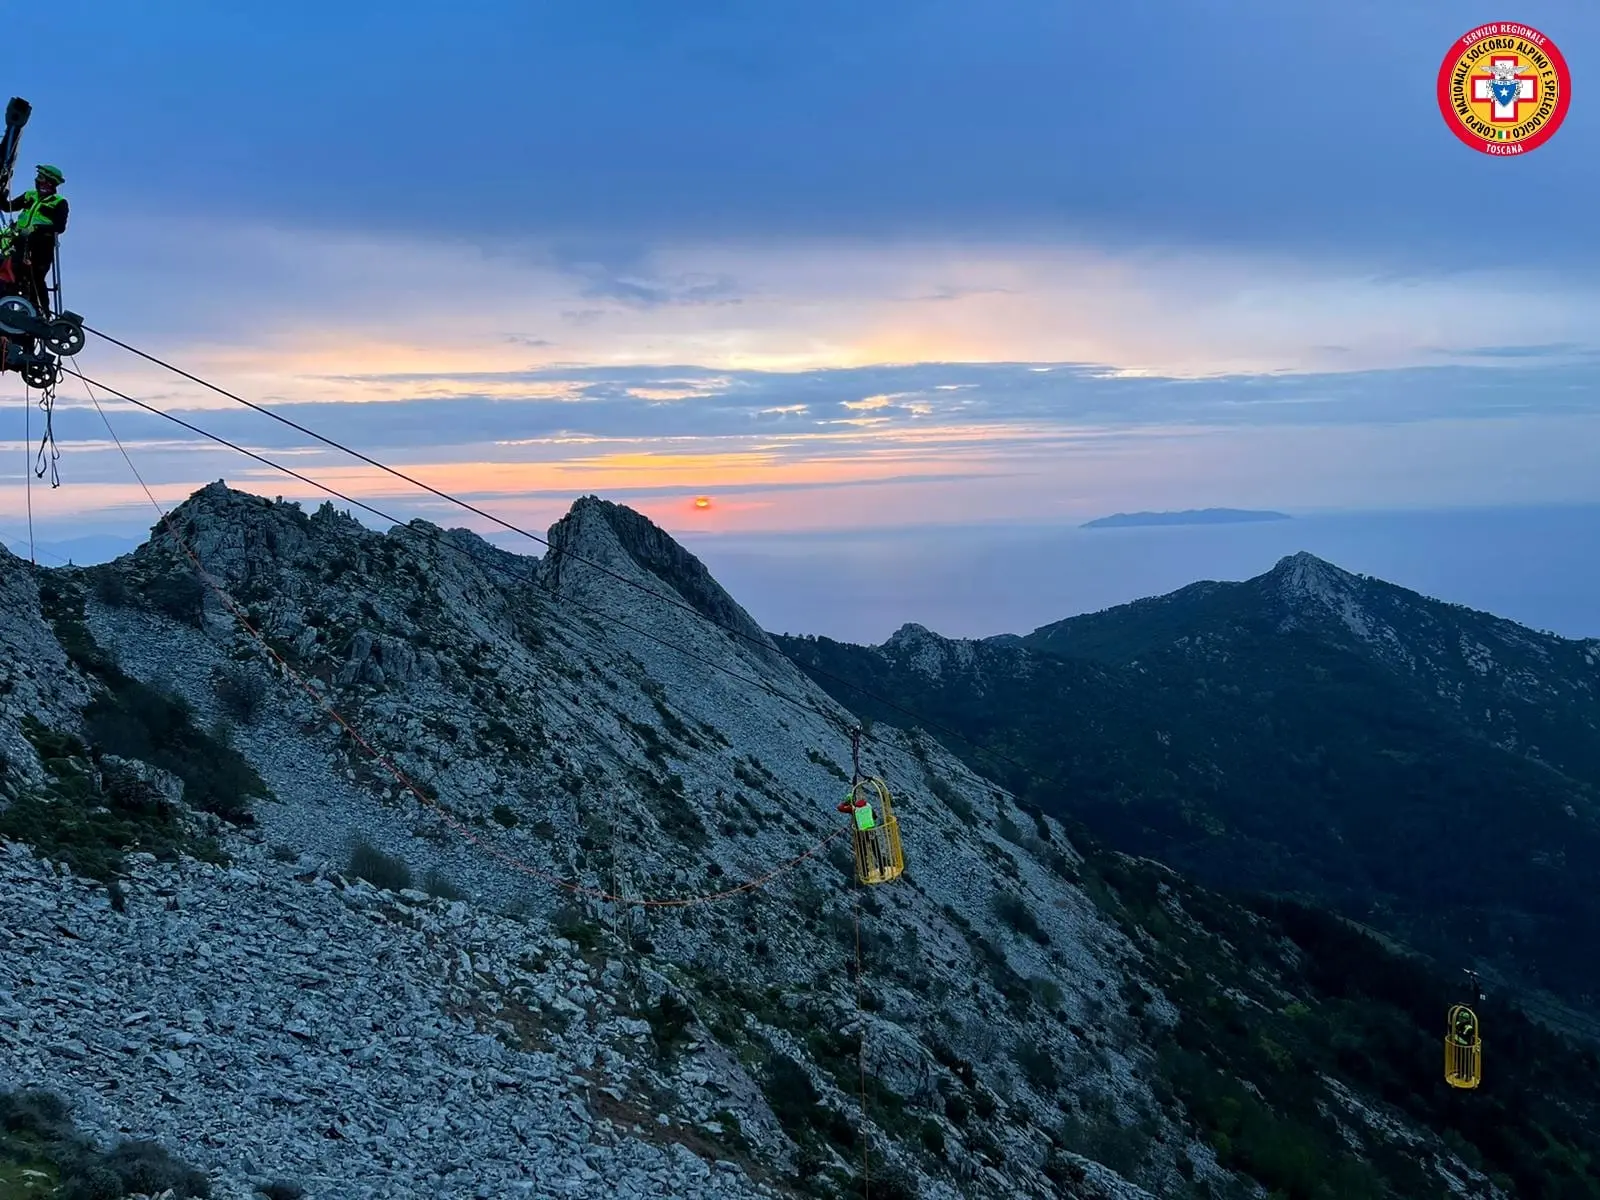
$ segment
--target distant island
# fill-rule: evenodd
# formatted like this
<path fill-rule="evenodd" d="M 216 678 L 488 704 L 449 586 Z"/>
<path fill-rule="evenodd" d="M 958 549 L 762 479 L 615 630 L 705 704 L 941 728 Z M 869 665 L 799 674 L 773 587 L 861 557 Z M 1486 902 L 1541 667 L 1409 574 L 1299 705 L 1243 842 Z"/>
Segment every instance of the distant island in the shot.
<path fill-rule="evenodd" d="M 1087 522 L 1081 528 L 1108 528 L 1142 526 L 1204 525 L 1290 520 L 1289 515 L 1272 511 L 1257 511 L 1220 508 L 1175 512 L 1156 512 L 1120 513 Z"/>

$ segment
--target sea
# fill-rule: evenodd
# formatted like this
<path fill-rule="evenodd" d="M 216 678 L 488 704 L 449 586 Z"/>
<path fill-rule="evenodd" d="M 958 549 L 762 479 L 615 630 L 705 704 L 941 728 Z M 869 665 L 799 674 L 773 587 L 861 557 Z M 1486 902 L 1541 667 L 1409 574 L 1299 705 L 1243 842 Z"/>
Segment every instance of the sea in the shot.
<path fill-rule="evenodd" d="M 815 635 L 864 644 L 878 644 L 912 621 L 947 636 L 973 638 L 1029 631 L 1057 620 L 1172 591 L 1199 580 L 1243 580 L 1270 570 L 1280 558 L 1305 550 L 1343 568 L 1570 638 L 1600 637 L 1600 510 L 1600 505 L 1395 511 L 1294 513 L 1289 520 L 1257 523 L 1103 528 L 1028 523 L 851 529 L 796 533 L 676 534 L 756 621 L 771 632 Z M 134 547 L 135 537 L 92 536 L 37 543 L 41 565 L 101 563 Z M 26 540 L 10 535 L 2 538 L 14 552 L 27 556 Z M 530 544 L 513 538 L 505 547 L 526 554 Z"/>
<path fill-rule="evenodd" d="M 1293 514 L 1290 520 L 1254 523 L 1085 529 L 1024 524 L 834 531 L 828 533 L 684 536 L 681 540 L 765 629 L 877 645 L 905 623 L 915 622 L 946 636 L 976 638 L 1005 633 L 1026 633 L 1049 622 L 1168 592 L 1200 580 L 1242 580 L 1267 572 L 1283 557 L 1305 550 L 1337 566 L 1569 638 L 1600 637 L 1600 505 Z"/>

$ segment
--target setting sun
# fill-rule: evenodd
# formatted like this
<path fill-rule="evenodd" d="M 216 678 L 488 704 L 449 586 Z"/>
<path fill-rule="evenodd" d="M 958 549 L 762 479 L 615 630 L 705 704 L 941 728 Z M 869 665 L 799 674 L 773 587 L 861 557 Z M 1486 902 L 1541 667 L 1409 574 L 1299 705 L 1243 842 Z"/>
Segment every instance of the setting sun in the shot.
<path fill-rule="evenodd" d="M 709 497 L 701 496 L 694 499 L 694 508 L 702 510 L 711 508 L 711 501 Z"/>

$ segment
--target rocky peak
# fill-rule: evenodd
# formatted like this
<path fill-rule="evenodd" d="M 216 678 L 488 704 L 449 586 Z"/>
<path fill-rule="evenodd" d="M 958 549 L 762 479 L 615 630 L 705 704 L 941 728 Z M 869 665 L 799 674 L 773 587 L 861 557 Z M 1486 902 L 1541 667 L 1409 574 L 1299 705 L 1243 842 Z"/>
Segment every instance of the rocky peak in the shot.
<path fill-rule="evenodd" d="M 1373 618 L 1364 609 L 1360 594 L 1362 581 L 1359 577 L 1304 551 L 1282 558 L 1264 578 L 1271 591 L 1288 611 L 1287 619 L 1291 624 L 1303 620 L 1325 620 L 1332 617 L 1360 639 L 1369 640 L 1374 636 Z"/>
<path fill-rule="evenodd" d="M 1280 560 L 1269 573 L 1285 596 L 1322 600 L 1326 600 L 1346 593 L 1359 582 L 1358 577 L 1306 551 L 1301 551 Z"/>
<path fill-rule="evenodd" d="M 201 488 L 152 527 L 150 539 L 129 556 L 136 568 L 161 569 L 190 566 L 185 553 L 169 536 L 169 526 L 179 534 L 211 574 L 238 583 L 247 577 L 252 566 L 259 568 L 265 560 L 299 561 L 309 547 L 314 531 L 359 525 L 326 503 L 313 519 L 296 503 L 285 503 L 231 489 L 220 479 Z"/>
<path fill-rule="evenodd" d="M 909 622 L 899 627 L 884 644 L 884 648 L 890 650 L 915 650 L 933 641 L 939 640 L 938 635 L 919 623 Z"/>
<path fill-rule="evenodd" d="M 916 670 L 931 677 L 941 676 L 949 667 L 968 670 L 974 663 L 977 643 L 970 640 L 946 638 L 917 623 L 905 623 L 884 644 L 882 649 L 884 653 L 907 662 Z"/>
<path fill-rule="evenodd" d="M 864 745 L 864 763 L 893 787 L 913 873 L 862 900 L 860 939 L 834 802 L 848 769 L 850 716 L 778 653 L 731 639 L 697 615 L 766 638 L 693 556 L 638 513 L 588 497 L 557 524 L 544 560 L 455 554 L 446 545 L 473 535 L 415 524 L 379 535 L 327 509 L 312 514 L 215 483 L 174 511 L 174 526 L 301 682 L 282 680 L 167 537 L 104 567 L 42 571 L 0 561 L 0 750 L 14 761 L 0 814 L 17 802 L 90 823 L 97 809 L 129 809 L 141 840 L 97 849 L 120 888 L 90 915 L 94 885 L 12 854 L 0 861 L 0 910 L 83 913 L 106 957 L 82 957 L 90 936 L 63 937 L 50 958 L 0 955 L 0 1082 L 27 1077 L 61 1092 L 90 1131 L 140 1130 L 184 1142 L 232 1200 L 258 1161 L 303 1178 L 319 1196 L 699 1195 L 714 1200 L 777 1195 L 773 1182 L 807 1177 L 835 1196 L 849 1191 L 860 1161 L 835 1145 L 840 1128 L 871 1149 L 874 1189 L 921 1178 L 924 1200 L 1059 1194 L 1044 1168 L 1076 1178 L 1080 1195 L 1143 1197 L 1147 1193 L 1051 1142 L 1055 1124 L 1026 1118 L 1066 1104 L 1068 1086 L 1127 1112 L 1155 1110 L 1140 1065 L 1151 1057 L 1119 985 L 1128 940 L 1076 886 L 1070 844 L 940 748 L 884 727 Z M 109 980 L 123 917 L 143 922 L 135 941 L 187 957 L 196 974 L 141 995 L 106 981 L 125 1001 L 165 1039 L 153 1060 L 106 1036 L 101 999 L 13 1036 L 9 1012 L 53 1013 L 60 993 Z M 179 780 L 163 811 L 95 774 L 115 756 L 136 759 L 161 737 L 160 766 Z M 190 1070 L 186 1053 L 264 1091 L 169 1103 Z M 457 915 L 418 911 L 407 878 L 459 900 Z M 153 864 L 133 861 L 147 843 L 196 856 Z M 650 909 L 601 902 L 598 889 L 657 899 Z M 117 1090 L 107 1099 L 72 1064 L 89 1061 Z M 359 746 L 320 707 L 324 696 L 360 734 Z M 247 805 L 248 833 L 211 821 Z M 215 937 L 219 912 L 231 911 L 237 946 Z M 382 895 L 351 884 L 364 871 L 394 889 Z M 360 910 L 341 920 L 330 902 L 359 895 Z M 1145 1018 L 1171 1022 L 1171 1004 L 1157 996 Z M 402 787 L 369 745 L 420 785 Z M 336 1023 L 319 1002 L 332 994 L 345 1021 Z M 862 1063 L 880 1091 L 862 1098 Z M 346 1079 L 352 1063 L 383 1075 Z"/>
<path fill-rule="evenodd" d="M 633 577 L 659 593 L 663 583 L 704 617 L 763 645 L 779 661 L 782 657 L 758 623 L 717 583 L 702 563 L 647 517 L 627 507 L 590 495 L 578 499 L 566 515 L 548 530 L 549 552 L 541 563 L 540 581 L 556 591 L 572 587 L 579 576 L 593 577 L 592 585 L 611 592 L 629 590 L 594 569 L 596 565 L 624 577 Z"/>

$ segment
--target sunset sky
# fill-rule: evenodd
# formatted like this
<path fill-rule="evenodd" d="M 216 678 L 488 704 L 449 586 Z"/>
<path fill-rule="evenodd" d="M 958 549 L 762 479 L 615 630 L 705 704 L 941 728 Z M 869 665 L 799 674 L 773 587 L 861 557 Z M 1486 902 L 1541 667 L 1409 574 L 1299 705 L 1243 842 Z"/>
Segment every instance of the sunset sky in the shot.
<path fill-rule="evenodd" d="M 1600 238 L 1594 233 L 1600 138 L 1589 94 L 1600 48 L 1600 6 L 1528 0 L 1513 14 L 1402 0 L 1305 5 L 1272 0 L 1140 0 L 1110 7 L 1051 0 L 537 3 L 274 5 L 270 17 L 193 2 L 119 6 L 64 0 L 50 7 L 51 42 L 72 52 L 16 56 L 5 85 L 34 102 L 18 179 L 40 160 L 61 165 L 74 214 L 61 251 L 69 306 L 106 331 L 539 531 L 588 491 L 640 508 L 674 532 L 787 533 L 1082 520 L 1116 510 L 1236 505 L 1300 511 L 1600 502 Z M 1551 142 L 1514 162 L 1472 153 L 1440 120 L 1433 85 L 1445 50 L 1474 23 L 1511 15 L 1556 38 L 1576 79 L 1574 107 Z M 92 338 L 83 371 L 406 517 L 482 524 Z M 63 383 L 57 419 L 64 487 L 33 489 L 34 523 L 43 536 L 142 535 L 155 517 L 76 381 Z M 163 504 L 210 480 L 316 502 L 316 492 L 115 402 L 106 411 Z M 23 392 L 5 376 L 0 539 L 25 537 Z"/>

